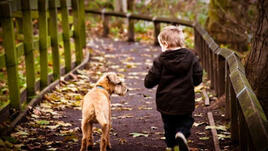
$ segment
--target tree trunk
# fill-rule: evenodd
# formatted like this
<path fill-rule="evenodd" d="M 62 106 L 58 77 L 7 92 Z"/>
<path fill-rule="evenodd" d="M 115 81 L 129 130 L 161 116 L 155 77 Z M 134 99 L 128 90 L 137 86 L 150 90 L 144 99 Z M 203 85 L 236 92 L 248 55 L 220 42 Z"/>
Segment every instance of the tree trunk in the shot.
<path fill-rule="evenodd" d="M 252 50 L 249 55 L 246 64 L 246 71 L 247 77 L 262 106 L 265 112 L 266 116 L 268 116 L 268 37 L 268 8 L 268 1 L 266 0 L 258 0 L 258 10 L 257 27 L 255 32 L 253 41 L 252 46 L 253 44 Z"/>
<path fill-rule="evenodd" d="M 126 0 L 114 0 L 114 10 L 118 12 L 126 12 L 127 10 L 126 6 L 127 4 Z"/>

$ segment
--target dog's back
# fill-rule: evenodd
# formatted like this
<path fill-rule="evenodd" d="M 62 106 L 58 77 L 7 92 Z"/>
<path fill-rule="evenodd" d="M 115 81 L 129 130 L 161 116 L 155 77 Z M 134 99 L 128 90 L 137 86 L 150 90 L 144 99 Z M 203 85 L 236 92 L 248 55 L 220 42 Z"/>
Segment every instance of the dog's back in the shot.
<path fill-rule="evenodd" d="M 109 109 L 109 101 L 107 97 L 109 97 L 105 94 L 104 90 L 98 88 L 94 88 L 88 92 L 85 96 L 82 103 L 82 109 L 83 119 L 84 117 L 87 121 L 91 121 L 95 123 L 96 123 L 98 119 L 96 119 L 96 114 L 103 113 L 103 112 L 107 112 Z"/>

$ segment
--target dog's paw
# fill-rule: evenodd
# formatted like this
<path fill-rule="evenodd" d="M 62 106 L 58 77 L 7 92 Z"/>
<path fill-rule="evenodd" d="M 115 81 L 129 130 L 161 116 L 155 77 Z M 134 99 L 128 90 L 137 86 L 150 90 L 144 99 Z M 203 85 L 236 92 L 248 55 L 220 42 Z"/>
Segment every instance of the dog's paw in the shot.
<path fill-rule="evenodd" d="M 112 149 L 112 145 L 109 143 L 107 146 L 108 151 L 109 150 Z"/>
<path fill-rule="evenodd" d="M 88 146 L 88 150 L 93 150 L 93 146 Z"/>

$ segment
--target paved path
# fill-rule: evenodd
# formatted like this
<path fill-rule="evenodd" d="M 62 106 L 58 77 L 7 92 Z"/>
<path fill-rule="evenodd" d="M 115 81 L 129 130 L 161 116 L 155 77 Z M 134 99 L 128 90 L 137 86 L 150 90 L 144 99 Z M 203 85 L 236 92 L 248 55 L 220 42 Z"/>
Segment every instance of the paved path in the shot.
<path fill-rule="evenodd" d="M 102 73 L 109 71 L 114 71 L 121 74 L 131 91 L 126 96 L 122 97 L 113 95 L 111 98 L 112 102 L 112 123 L 111 142 L 113 151 L 163 151 L 165 147 L 162 122 L 159 114 L 155 108 L 155 88 L 151 90 L 145 89 L 143 85 L 143 79 L 152 63 L 153 58 L 157 56 L 160 52 L 160 47 L 156 47 L 139 43 L 132 43 L 116 41 L 109 39 L 96 39 L 91 40 L 88 44 L 88 47 L 91 47 L 92 57 L 87 69 L 83 70 L 79 70 L 72 80 L 68 81 L 62 81 L 60 86 L 46 96 L 41 104 L 33 109 L 31 113 L 26 117 L 27 121 L 18 125 L 11 136 L 17 139 L 16 146 L 26 150 L 79 150 L 80 146 L 81 136 L 80 124 L 81 120 L 80 100 L 96 81 Z M 196 104 L 196 110 L 193 114 L 196 122 L 192 130 L 192 135 L 189 139 L 189 144 L 192 150 L 213 150 L 213 144 L 210 130 L 204 130 L 208 123 L 206 112 L 207 111 L 201 98 L 201 94 L 197 93 L 196 97 L 198 102 Z M 97 143 L 92 150 L 99 150 L 98 140 L 101 132 L 97 124 L 94 130 L 95 141 Z M 222 119 L 220 111 L 215 115 Z M 222 145 L 227 147 L 228 143 L 223 142 Z M 199 88 L 207 88 L 205 85 Z"/>

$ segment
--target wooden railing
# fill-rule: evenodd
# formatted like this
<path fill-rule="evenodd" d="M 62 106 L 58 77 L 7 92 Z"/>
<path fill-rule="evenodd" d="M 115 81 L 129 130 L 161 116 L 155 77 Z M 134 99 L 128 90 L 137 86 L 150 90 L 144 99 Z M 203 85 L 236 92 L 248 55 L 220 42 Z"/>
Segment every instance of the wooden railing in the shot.
<path fill-rule="evenodd" d="M 78 0 L 20 0 L 16 1 L 0 1 L 0 20 L 2 31 L 3 46 L 5 50 L 3 54 L 0 54 L 0 69 L 6 68 L 7 74 L 9 94 L 9 100 L 0 110 L 0 121 L 4 121 L 8 118 L 16 121 L 10 125 L 14 126 L 19 119 L 17 119 L 20 113 L 25 113 L 29 106 L 35 104 L 36 98 L 43 94 L 42 91 L 38 94 L 35 92 L 41 90 L 47 90 L 48 86 L 55 85 L 55 82 L 59 80 L 60 76 L 65 74 L 81 64 L 84 58 L 83 51 L 85 44 L 84 1 Z M 26 89 L 22 91 L 19 87 L 18 70 L 18 60 L 25 56 L 26 74 Z M 40 62 L 40 80 L 36 78 L 34 51 L 39 50 Z M 50 48 L 52 55 L 53 73 L 49 74 L 48 65 L 48 54 Z M 38 29 L 39 35 L 33 35 L 33 19 L 38 20 Z M 73 42 L 75 46 L 75 62 L 73 59 L 72 61 L 71 46 Z M 59 43 L 63 41 L 64 51 L 64 57 L 59 54 L 60 50 Z M 60 58 L 64 58 L 65 67 L 61 67 L 60 62 Z M 16 43 L 15 34 L 16 30 L 16 37 L 20 37 L 22 42 Z M 72 23 L 69 18 L 70 14 L 74 17 Z M 58 28 L 59 24 L 62 28 L 62 32 L 59 32 Z M 61 14 L 61 22 L 57 21 L 59 20 L 58 15 Z M 74 27 L 72 31 L 70 25 Z M 85 52 L 87 57 L 89 52 Z M 72 42 L 71 38 L 75 39 Z"/>
<path fill-rule="evenodd" d="M 109 33 L 108 16 L 112 16 L 126 18 L 128 22 L 128 41 L 134 41 L 134 25 L 133 27 L 134 20 L 139 20 L 150 21 L 154 23 L 154 43 L 158 45 L 157 37 L 160 31 L 160 23 L 165 23 L 182 25 L 194 28 L 195 43 L 195 48 L 199 53 L 202 65 L 208 74 L 208 77 L 211 81 L 210 87 L 215 90 L 215 94 L 218 96 L 226 95 L 226 116 L 231 119 L 231 136 L 236 148 L 242 151 L 249 150 L 263 151 L 268 150 L 268 122 L 263 110 L 247 79 L 246 80 L 245 70 L 239 58 L 234 51 L 230 50 L 231 49 L 220 48 L 201 26 L 185 20 L 155 17 L 128 13 L 100 11 L 94 10 L 85 10 L 86 13 L 96 14 L 102 16 L 103 29 L 103 36 L 107 36 Z"/>

